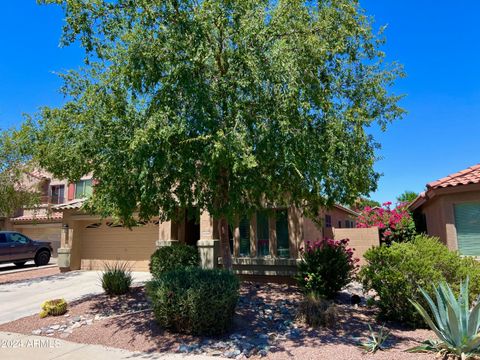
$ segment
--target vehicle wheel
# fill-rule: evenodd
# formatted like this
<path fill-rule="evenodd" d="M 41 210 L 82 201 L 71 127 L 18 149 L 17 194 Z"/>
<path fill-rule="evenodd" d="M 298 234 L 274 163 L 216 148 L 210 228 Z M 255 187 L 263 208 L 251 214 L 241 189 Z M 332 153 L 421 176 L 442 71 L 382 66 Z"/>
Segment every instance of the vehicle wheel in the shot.
<path fill-rule="evenodd" d="M 40 266 L 47 265 L 49 262 L 51 254 L 50 253 L 48 250 L 40 250 L 36 255 L 34 260 L 36 266 Z"/>
<path fill-rule="evenodd" d="M 20 262 L 14 262 L 14 265 L 18 267 L 23 267 L 25 265 L 26 261 L 22 261 Z"/>

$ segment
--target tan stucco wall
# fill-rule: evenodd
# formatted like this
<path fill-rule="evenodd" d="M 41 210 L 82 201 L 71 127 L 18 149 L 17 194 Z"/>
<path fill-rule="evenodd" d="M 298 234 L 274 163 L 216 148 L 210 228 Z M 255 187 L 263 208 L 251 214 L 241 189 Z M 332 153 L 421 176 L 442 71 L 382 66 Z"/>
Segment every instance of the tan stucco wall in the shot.
<path fill-rule="evenodd" d="M 336 240 L 349 239 L 349 247 L 354 248 L 354 257 L 360 259 L 359 265 L 365 265 L 365 260 L 363 256 L 367 250 L 375 246 L 380 246 L 379 231 L 377 227 L 373 227 L 371 228 L 344 228 L 340 229 L 334 228 L 334 239 Z"/>
<path fill-rule="evenodd" d="M 312 220 L 306 217 L 304 218 L 303 225 L 303 235 L 305 240 L 314 241 L 323 239 L 325 237 L 332 238 L 334 234 L 333 233 L 335 228 L 339 228 L 337 227 L 340 220 L 342 224 L 342 228 L 346 227 L 345 220 L 355 220 L 354 216 L 347 212 L 335 207 L 331 209 L 327 210 L 321 210 L 319 217 L 319 225 Z M 332 224 L 332 228 L 326 228 L 324 223 L 326 214 L 331 215 Z"/>
<path fill-rule="evenodd" d="M 454 188 L 447 188 L 436 190 L 433 197 L 422 206 L 421 211 L 426 215 L 427 230 L 428 234 L 437 237 L 452 250 L 458 249 L 456 228 L 455 225 L 455 217 L 454 208 L 455 204 L 474 202 L 480 203 L 480 188 L 477 184 L 471 185 L 458 186 Z"/>

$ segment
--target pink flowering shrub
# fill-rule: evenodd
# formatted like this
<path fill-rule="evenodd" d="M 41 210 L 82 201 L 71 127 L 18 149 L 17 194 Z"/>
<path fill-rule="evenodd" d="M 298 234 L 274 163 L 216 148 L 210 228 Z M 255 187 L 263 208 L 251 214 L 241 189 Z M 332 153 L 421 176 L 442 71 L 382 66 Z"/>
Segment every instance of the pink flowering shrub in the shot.
<path fill-rule="evenodd" d="M 307 241 L 306 246 L 301 252 L 302 260 L 299 264 L 296 279 L 303 292 L 307 294 L 311 293 L 324 298 L 331 299 L 345 286 L 352 280 L 359 259 L 353 257 L 354 249 L 348 247 L 348 239 L 339 240 L 325 239 L 326 240 L 313 242 Z"/>
<path fill-rule="evenodd" d="M 366 206 L 357 219 L 357 228 L 378 227 L 380 232 L 380 238 L 383 243 L 390 244 L 394 241 L 399 242 L 410 241 L 415 237 L 416 233 L 414 221 L 405 203 L 398 204 L 395 208 L 391 208 L 392 202 L 386 202 L 380 207 L 373 208 Z"/>

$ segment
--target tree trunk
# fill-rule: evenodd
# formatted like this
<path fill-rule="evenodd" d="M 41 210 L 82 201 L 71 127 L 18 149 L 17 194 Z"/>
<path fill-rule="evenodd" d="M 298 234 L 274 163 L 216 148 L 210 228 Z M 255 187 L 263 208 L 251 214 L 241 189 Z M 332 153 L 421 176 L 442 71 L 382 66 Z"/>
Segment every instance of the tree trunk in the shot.
<path fill-rule="evenodd" d="M 223 264 L 224 269 L 232 270 L 232 259 L 229 238 L 229 228 L 227 219 L 225 217 L 221 217 L 218 222 L 218 229 L 220 240 L 220 245 L 221 253 Z"/>

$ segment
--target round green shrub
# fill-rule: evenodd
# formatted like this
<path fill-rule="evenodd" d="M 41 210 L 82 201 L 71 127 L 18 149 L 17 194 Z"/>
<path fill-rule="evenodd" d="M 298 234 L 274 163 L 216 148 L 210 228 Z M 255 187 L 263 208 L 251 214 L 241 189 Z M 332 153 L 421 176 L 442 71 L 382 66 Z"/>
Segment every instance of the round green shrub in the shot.
<path fill-rule="evenodd" d="M 176 269 L 188 267 L 198 267 L 200 260 L 198 251 L 195 247 L 184 244 L 178 244 L 170 246 L 162 247 L 156 250 L 152 255 L 149 267 L 151 273 L 154 278 L 158 278 L 164 273 Z"/>
<path fill-rule="evenodd" d="M 364 254 L 367 264 L 361 270 L 359 275 L 365 291 L 374 290 L 378 296 L 375 303 L 379 307 L 381 317 L 387 320 L 399 321 L 415 327 L 422 327 L 426 325 L 409 300 L 415 300 L 427 308 L 429 308 L 419 290 L 420 286 L 433 296 L 433 286 L 444 280 L 458 293 L 459 283 L 469 275 L 470 281 L 470 293 L 473 301 L 478 296 L 480 289 L 480 265 L 473 258 L 462 258 L 457 252 L 451 251 L 435 238 L 419 235 L 412 242 L 400 243 L 394 243 L 390 246 L 382 246 L 370 249 Z"/>
<path fill-rule="evenodd" d="M 102 287 L 108 295 L 122 295 L 127 293 L 130 289 L 133 280 L 132 275 L 127 263 L 117 263 L 113 265 L 105 265 L 105 269 L 102 275 Z"/>
<path fill-rule="evenodd" d="M 181 333 L 200 335 L 217 335 L 226 332 L 231 325 L 239 295 L 239 282 L 236 276 L 230 272 L 218 269 L 191 268 L 177 269 L 163 274 L 158 278 L 147 283 L 146 288 L 147 294 L 152 303 L 155 318 L 161 327 Z"/>
<path fill-rule="evenodd" d="M 302 260 L 298 265 L 296 279 L 299 286 L 305 294 L 313 293 L 318 296 L 329 299 L 334 298 L 337 293 L 352 280 L 357 260 L 353 258 L 353 249 L 349 248 L 347 239 L 339 240 L 327 239 L 323 241 L 306 242 L 306 247 L 302 252 Z"/>

